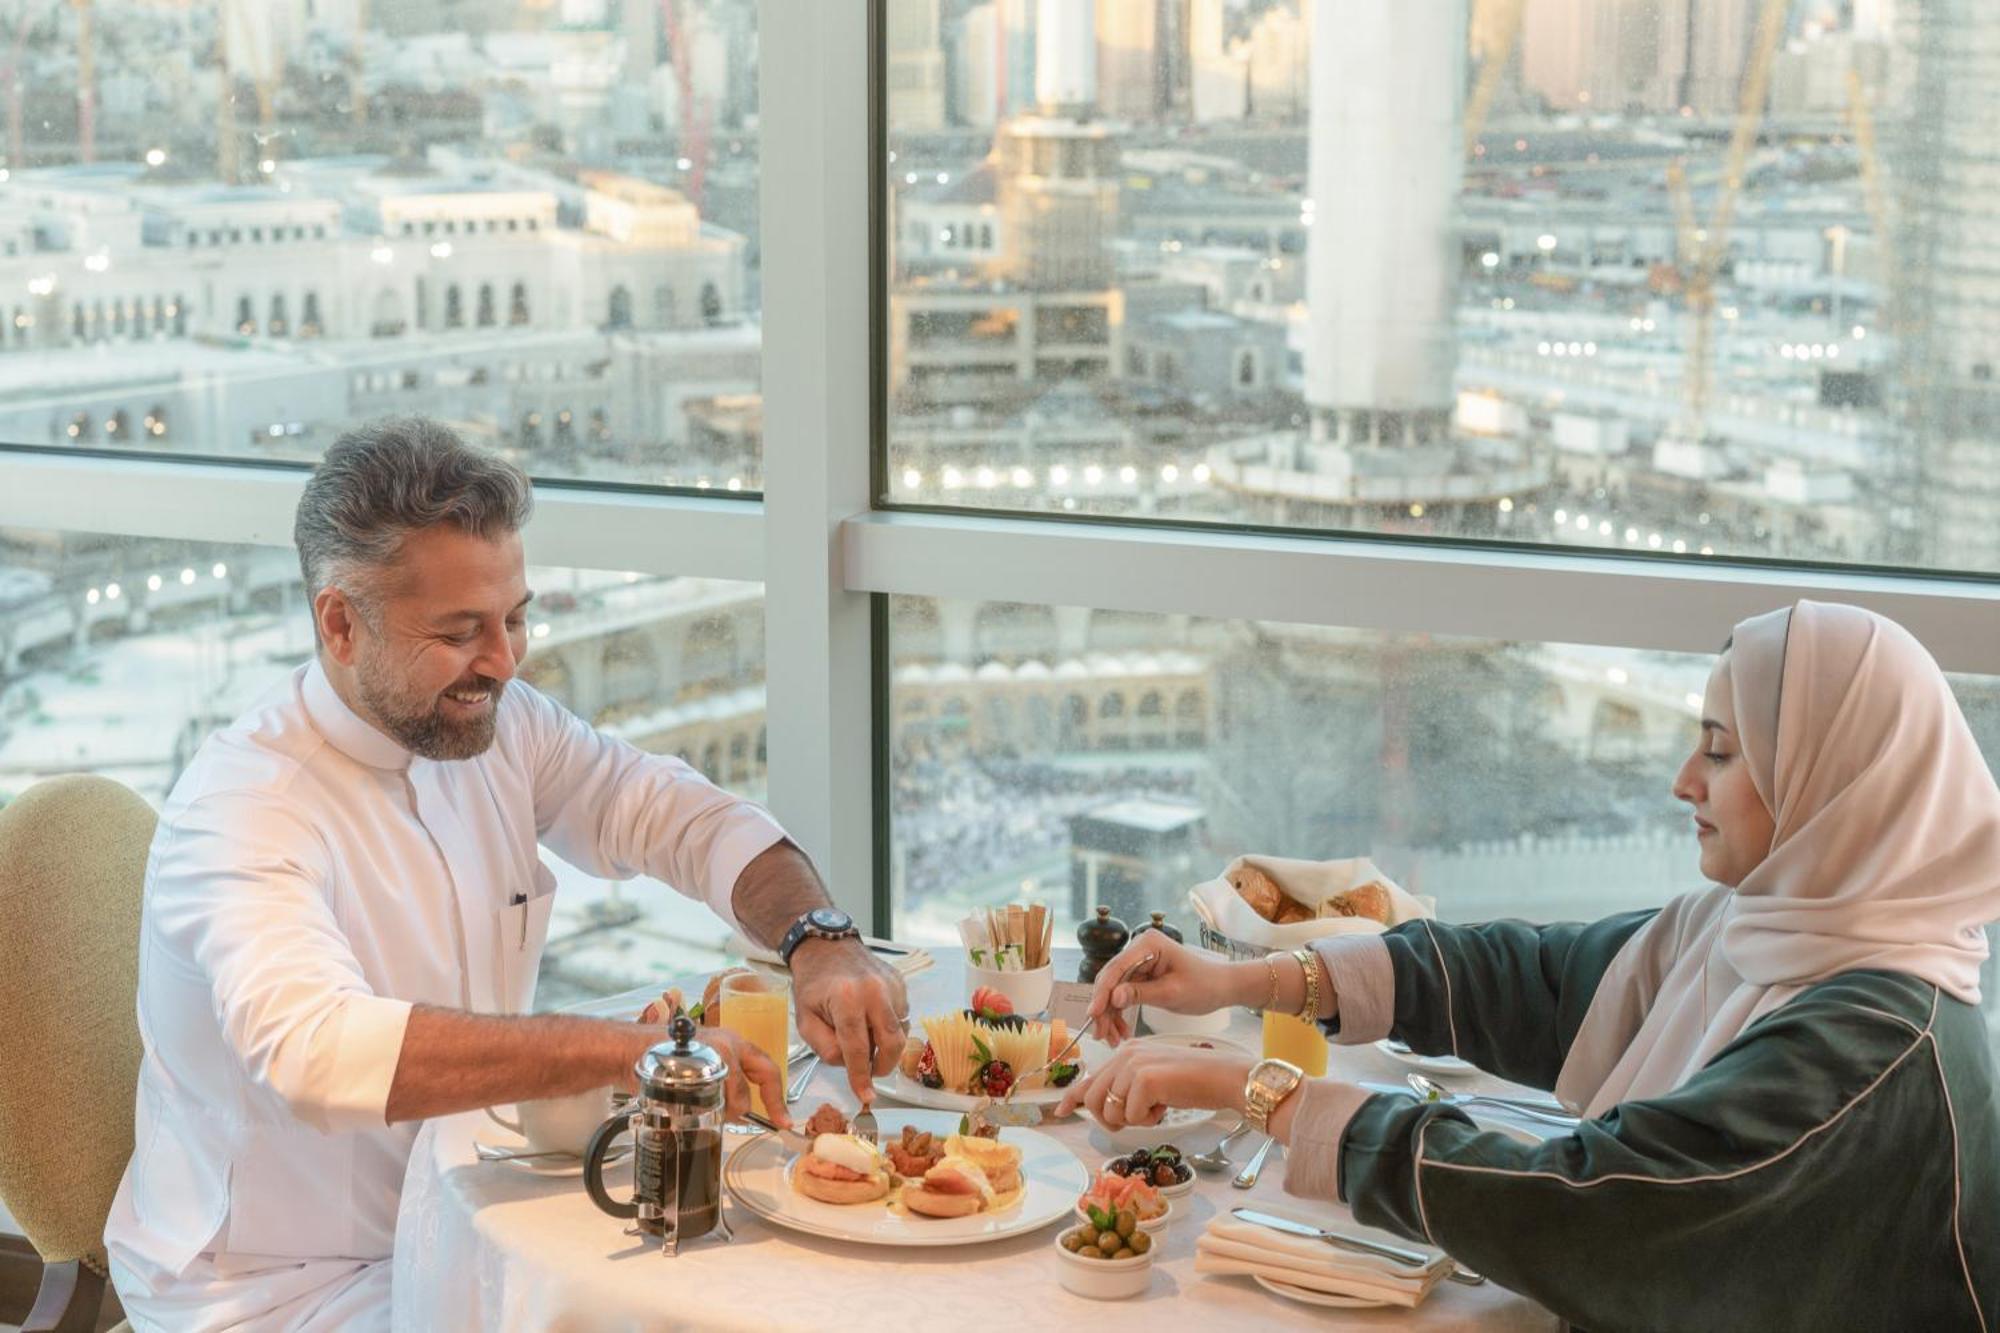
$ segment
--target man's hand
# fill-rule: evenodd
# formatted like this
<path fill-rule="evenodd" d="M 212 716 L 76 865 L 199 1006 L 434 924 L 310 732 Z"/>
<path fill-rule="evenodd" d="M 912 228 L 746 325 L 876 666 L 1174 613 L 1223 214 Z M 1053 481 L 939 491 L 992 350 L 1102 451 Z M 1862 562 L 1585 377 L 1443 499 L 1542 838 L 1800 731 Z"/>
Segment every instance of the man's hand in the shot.
<path fill-rule="evenodd" d="M 799 1035 L 828 1063 L 844 1067 L 857 1098 L 866 1106 L 874 1099 L 872 1076 L 887 1074 L 897 1066 L 904 1045 L 907 1022 L 907 999 L 902 979 L 857 940 L 826 940 L 809 938 L 796 946 L 791 961 Z"/>
<path fill-rule="evenodd" d="M 698 1030 L 698 1039 L 712 1048 L 729 1063 L 730 1073 L 725 1085 L 725 1119 L 738 1122 L 751 1108 L 749 1090 L 753 1085 L 761 1095 L 767 1118 L 782 1127 L 789 1128 L 791 1121 L 786 1111 L 785 1090 L 775 1063 L 753 1043 L 733 1032 L 719 1027 L 703 1027 Z"/>

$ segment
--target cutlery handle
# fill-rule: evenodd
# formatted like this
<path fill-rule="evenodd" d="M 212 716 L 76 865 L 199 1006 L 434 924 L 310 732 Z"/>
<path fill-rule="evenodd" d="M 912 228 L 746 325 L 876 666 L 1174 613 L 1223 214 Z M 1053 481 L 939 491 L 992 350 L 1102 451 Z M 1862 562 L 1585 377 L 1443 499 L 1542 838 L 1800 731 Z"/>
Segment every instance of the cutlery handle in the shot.
<path fill-rule="evenodd" d="M 786 1101 L 789 1105 L 799 1100 L 820 1062 L 820 1058 L 815 1052 L 805 1058 L 786 1089 Z"/>
<path fill-rule="evenodd" d="M 1418 1252 L 1361 1238 L 1329 1231 L 1321 1231 L 1320 1239 L 1335 1247 L 1385 1258 L 1411 1267 L 1424 1268 L 1430 1263 L 1429 1257 Z"/>
<path fill-rule="evenodd" d="M 1462 1104 L 1485 1104 L 1500 1107 L 1520 1116 L 1540 1122 L 1573 1130 L 1577 1128 L 1580 1122 L 1576 1117 L 1551 1112 L 1531 1107 L 1520 1102 L 1481 1095 L 1467 1095 L 1462 1100 Z"/>
<path fill-rule="evenodd" d="M 1246 1190 L 1254 1187 L 1258 1180 L 1264 1163 L 1275 1144 L 1275 1139 L 1266 1138 L 1246 1165 L 1232 1180 L 1233 1187 Z"/>

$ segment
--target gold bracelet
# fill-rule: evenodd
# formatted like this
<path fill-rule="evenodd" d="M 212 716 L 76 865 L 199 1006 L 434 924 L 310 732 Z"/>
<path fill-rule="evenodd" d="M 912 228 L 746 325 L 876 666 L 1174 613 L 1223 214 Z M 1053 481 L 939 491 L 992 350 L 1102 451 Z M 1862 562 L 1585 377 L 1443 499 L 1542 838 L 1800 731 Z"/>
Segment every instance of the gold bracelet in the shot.
<path fill-rule="evenodd" d="M 1272 1008 L 1276 1005 L 1280 986 L 1280 979 L 1275 960 L 1276 954 L 1267 954 L 1264 959 L 1270 979 L 1270 988 L 1266 998 L 1260 1008 L 1267 1010 Z"/>
<path fill-rule="evenodd" d="M 1300 965 L 1304 974 L 1305 989 L 1304 1002 L 1297 1016 L 1303 1021 L 1315 1024 L 1319 1022 L 1320 978 L 1318 961 L 1313 951 L 1308 947 L 1302 947 L 1291 954 Z"/>

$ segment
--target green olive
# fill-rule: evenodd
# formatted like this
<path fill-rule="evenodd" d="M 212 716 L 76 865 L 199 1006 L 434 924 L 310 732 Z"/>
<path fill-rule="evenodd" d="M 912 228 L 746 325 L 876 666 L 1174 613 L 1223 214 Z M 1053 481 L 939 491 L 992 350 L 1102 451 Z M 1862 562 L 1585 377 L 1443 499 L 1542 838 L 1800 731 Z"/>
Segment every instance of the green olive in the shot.
<path fill-rule="evenodd" d="M 1129 1238 L 1137 1228 L 1137 1218 L 1135 1212 L 1130 1209 L 1121 1209 L 1118 1214 L 1115 1227 L 1116 1235 L 1121 1238 Z"/>
<path fill-rule="evenodd" d="M 1063 1247 L 1072 1252 L 1080 1251 L 1083 1247 L 1083 1238 L 1079 1232 L 1072 1231 L 1062 1238 Z"/>
<path fill-rule="evenodd" d="M 1128 1240 L 1129 1248 L 1136 1254 L 1145 1254 L 1150 1250 L 1152 1243 L 1152 1235 L 1142 1230 L 1134 1233 Z"/>
<path fill-rule="evenodd" d="M 1106 1255 L 1114 1254 L 1118 1250 L 1123 1247 L 1123 1239 L 1114 1233 L 1108 1232 L 1101 1235 L 1098 1242 L 1098 1248 Z"/>
<path fill-rule="evenodd" d="M 1129 1247 L 1123 1247 L 1110 1256 L 1114 1259 L 1128 1259 L 1136 1257 L 1137 1252 Z"/>
<path fill-rule="evenodd" d="M 1085 1225 L 1075 1233 L 1083 1246 L 1095 1247 L 1098 1243 L 1100 1232 L 1094 1225 Z"/>

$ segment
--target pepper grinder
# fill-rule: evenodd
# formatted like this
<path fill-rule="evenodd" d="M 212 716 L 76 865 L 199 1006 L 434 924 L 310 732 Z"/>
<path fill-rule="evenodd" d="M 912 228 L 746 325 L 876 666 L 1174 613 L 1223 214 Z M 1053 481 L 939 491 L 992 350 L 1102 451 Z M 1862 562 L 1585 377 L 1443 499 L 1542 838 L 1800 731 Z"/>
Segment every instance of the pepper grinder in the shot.
<path fill-rule="evenodd" d="M 1078 969 L 1077 980 L 1083 983 L 1093 982 L 1104 965 L 1114 959 L 1127 943 L 1131 933 L 1125 923 L 1111 916 L 1109 905 L 1098 905 L 1094 921 L 1089 919 L 1078 926 L 1076 934 L 1084 955 Z"/>
<path fill-rule="evenodd" d="M 1136 939 L 1137 935 L 1151 931 L 1157 931 L 1166 938 L 1176 943 L 1184 942 L 1183 934 L 1179 928 L 1166 922 L 1164 912 L 1154 911 L 1148 924 L 1142 925 L 1131 934 Z"/>

